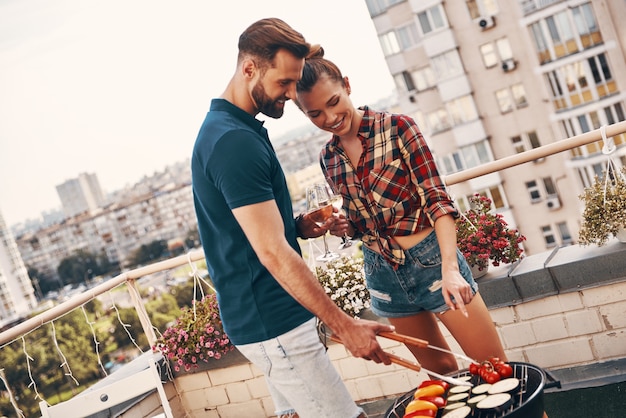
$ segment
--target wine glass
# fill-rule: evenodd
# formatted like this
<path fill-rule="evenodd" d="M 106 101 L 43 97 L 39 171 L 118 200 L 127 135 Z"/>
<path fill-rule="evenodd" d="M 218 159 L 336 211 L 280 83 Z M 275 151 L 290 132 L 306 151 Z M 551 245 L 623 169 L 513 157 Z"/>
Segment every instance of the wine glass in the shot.
<path fill-rule="evenodd" d="M 330 196 L 324 184 L 320 183 L 308 188 L 307 187 L 306 196 L 307 214 L 318 226 L 322 226 L 333 214 L 333 207 L 330 200 Z M 315 259 L 319 261 L 330 261 L 340 257 L 339 254 L 330 251 L 326 239 L 326 232 L 322 236 L 324 244 L 324 254 L 323 254 Z"/>
<path fill-rule="evenodd" d="M 330 200 L 333 207 L 336 208 L 339 212 L 343 210 L 343 197 L 337 187 L 332 183 L 328 180 L 326 187 L 330 196 Z M 349 247 L 353 245 L 354 241 L 348 236 L 347 232 L 344 232 L 344 236 L 342 238 L 342 243 L 337 247 L 341 250 Z"/>

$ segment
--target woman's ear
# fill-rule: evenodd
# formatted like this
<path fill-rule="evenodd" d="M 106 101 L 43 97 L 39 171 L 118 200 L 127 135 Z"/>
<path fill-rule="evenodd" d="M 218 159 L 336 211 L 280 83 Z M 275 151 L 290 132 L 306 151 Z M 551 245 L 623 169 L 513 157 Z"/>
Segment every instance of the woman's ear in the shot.
<path fill-rule="evenodd" d="M 346 90 L 348 95 L 352 94 L 351 93 L 351 89 L 349 80 L 347 76 L 344 76 L 343 80 L 344 82 L 344 86 Z"/>

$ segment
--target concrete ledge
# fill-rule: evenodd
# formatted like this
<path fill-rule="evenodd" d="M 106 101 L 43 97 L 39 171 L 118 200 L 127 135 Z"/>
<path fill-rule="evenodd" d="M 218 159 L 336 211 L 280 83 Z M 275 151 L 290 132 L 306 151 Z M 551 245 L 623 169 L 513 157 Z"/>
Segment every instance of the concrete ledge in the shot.
<path fill-rule="evenodd" d="M 618 242 L 615 238 L 603 247 L 574 245 L 555 248 L 554 250 L 525 257 L 516 265 L 510 266 L 491 267 L 488 274 L 477 280 L 481 293 L 488 307 L 493 308 L 510 306 L 555 295 L 622 281 L 626 280 L 626 244 Z"/>

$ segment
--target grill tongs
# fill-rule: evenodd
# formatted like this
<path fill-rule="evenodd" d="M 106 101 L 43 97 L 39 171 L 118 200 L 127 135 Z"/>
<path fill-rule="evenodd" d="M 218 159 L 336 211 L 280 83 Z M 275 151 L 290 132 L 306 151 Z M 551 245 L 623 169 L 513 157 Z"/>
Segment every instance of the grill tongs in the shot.
<path fill-rule="evenodd" d="M 445 381 L 453 385 L 464 386 L 474 386 L 471 382 L 439 374 L 424 368 L 417 362 L 405 359 L 392 353 L 386 352 L 385 353 L 391 361 L 391 362 L 418 372 L 423 371 L 428 374 L 443 381 Z M 409 345 L 432 349 L 454 355 L 456 357 L 470 362 L 474 362 L 476 361 L 462 354 L 455 353 L 449 350 L 443 348 L 430 345 L 427 341 L 420 339 L 393 332 L 379 332 L 379 336 L 403 343 Z M 330 336 L 331 340 L 336 342 L 341 343 L 340 339 L 331 334 Z"/>

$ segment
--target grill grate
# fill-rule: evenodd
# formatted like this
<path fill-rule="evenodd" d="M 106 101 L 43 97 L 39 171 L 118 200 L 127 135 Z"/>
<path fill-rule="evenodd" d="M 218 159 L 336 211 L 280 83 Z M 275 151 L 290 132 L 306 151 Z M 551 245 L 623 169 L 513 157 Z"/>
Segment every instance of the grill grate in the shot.
<path fill-rule="evenodd" d="M 517 416 L 527 418 L 534 418 L 533 414 L 528 414 L 527 405 L 532 402 L 534 403 L 540 397 L 540 408 L 533 407 L 532 409 L 542 411 L 536 418 L 540 418 L 543 414 L 543 391 L 545 379 L 543 371 L 535 366 L 525 363 L 509 362 L 513 369 L 513 376 L 521 381 L 517 390 L 511 393 L 512 397 L 512 402 L 506 409 L 498 411 L 481 411 L 475 408 L 467 418 L 500 418 Z M 387 412 L 386 418 L 402 418 L 407 404 L 413 399 L 415 389 L 394 400 L 393 404 Z M 482 383 L 477 376 L 471 375 L 467 369 L 451 376 L 455 377 L 471 376 L 471 382 L 475 385 Z M 441 409 L 438 418 L 442 415 Z"/>

